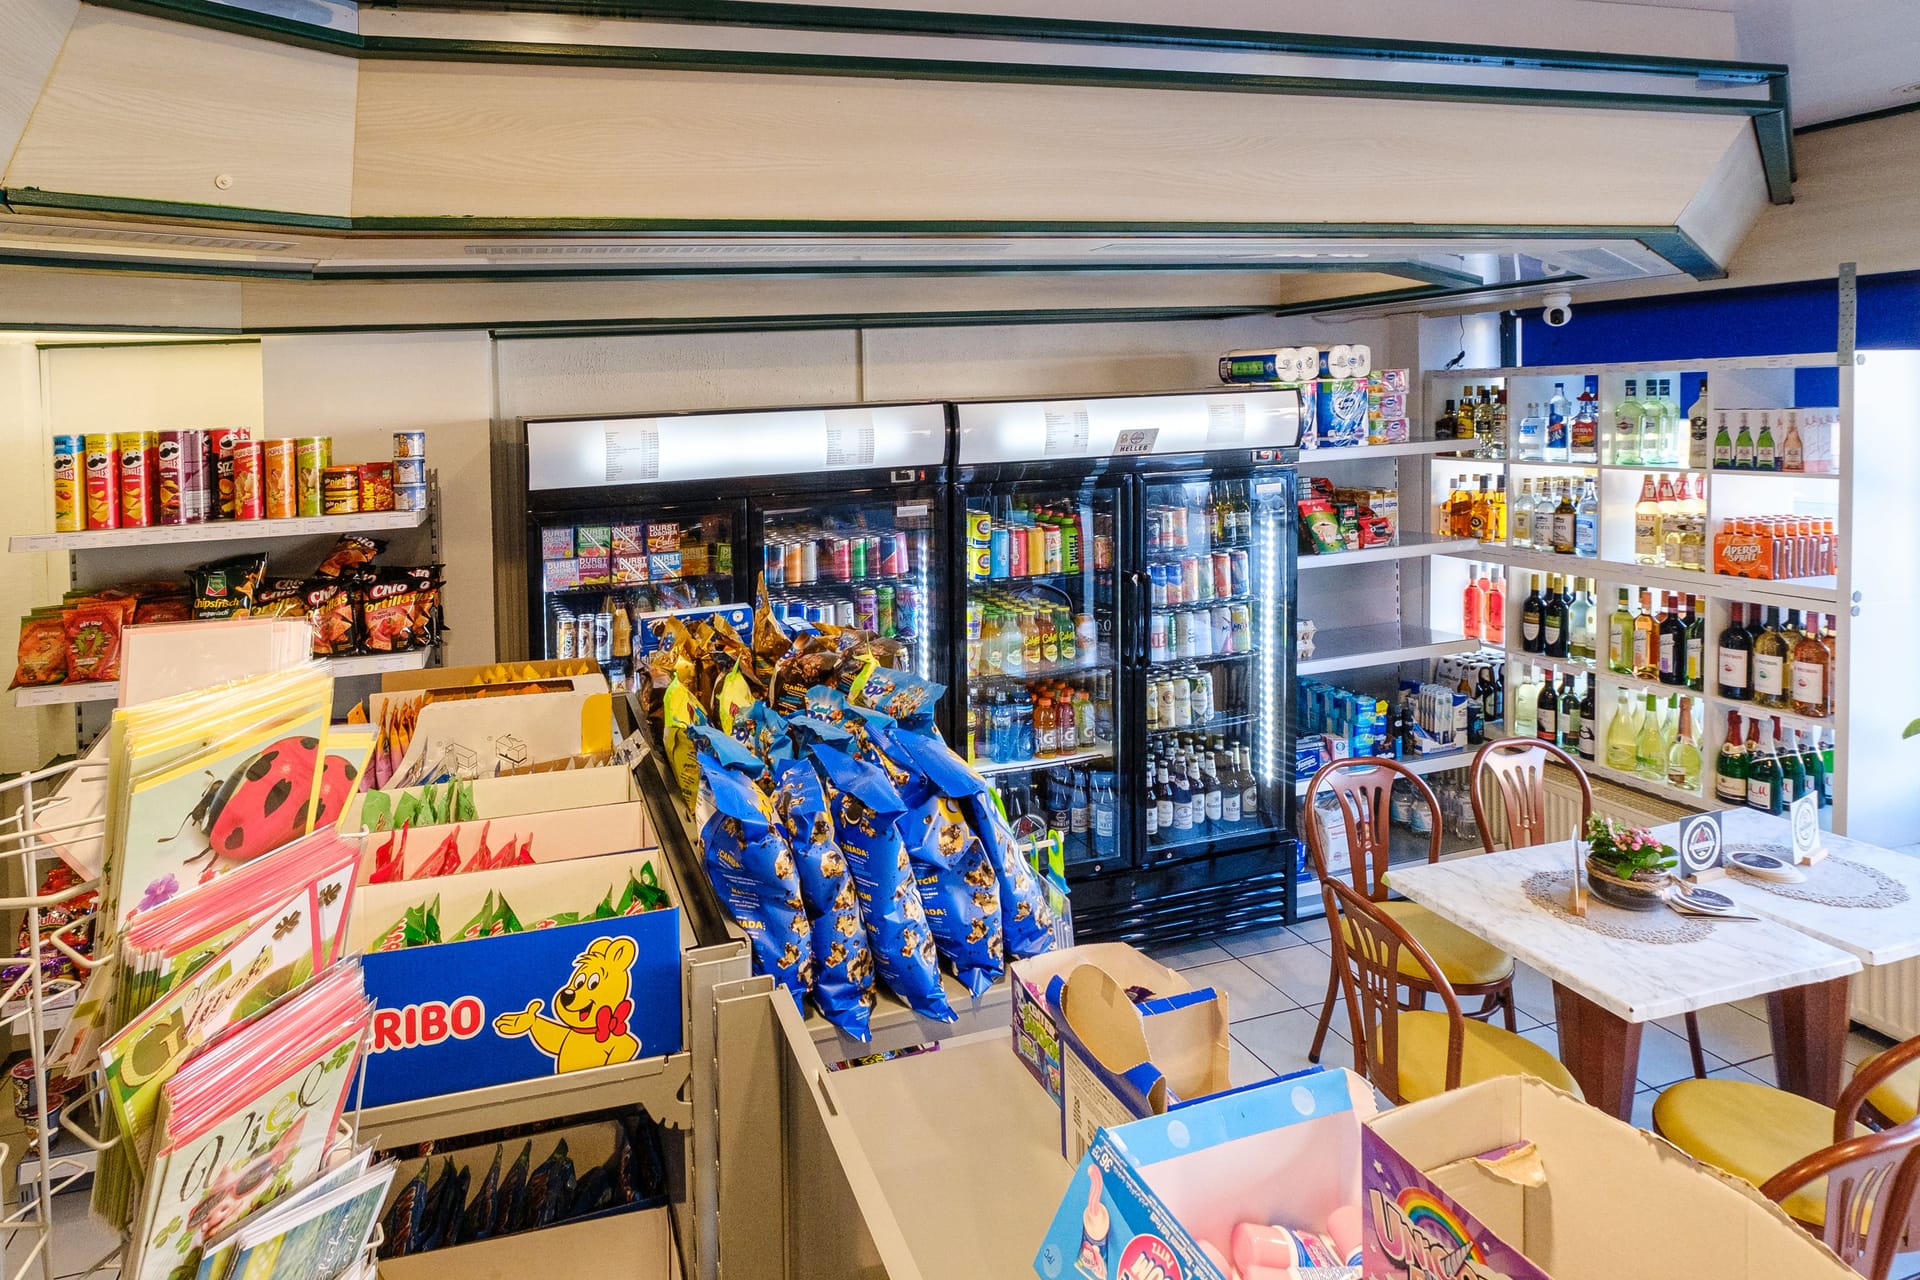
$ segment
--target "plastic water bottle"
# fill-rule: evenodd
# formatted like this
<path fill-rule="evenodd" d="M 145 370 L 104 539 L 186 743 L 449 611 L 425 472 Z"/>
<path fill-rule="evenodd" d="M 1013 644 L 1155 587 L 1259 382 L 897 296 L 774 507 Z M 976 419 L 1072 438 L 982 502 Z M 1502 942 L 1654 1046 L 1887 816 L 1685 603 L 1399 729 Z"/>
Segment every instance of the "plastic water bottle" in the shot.
<path fill-rule="evenodd" d="M 1095 772 L 1091 774 L 1092 792 L 1092 847 L 1095 858 L 1113 857 L 1117 849 L 1117 808 L 1112 772 Z"/>

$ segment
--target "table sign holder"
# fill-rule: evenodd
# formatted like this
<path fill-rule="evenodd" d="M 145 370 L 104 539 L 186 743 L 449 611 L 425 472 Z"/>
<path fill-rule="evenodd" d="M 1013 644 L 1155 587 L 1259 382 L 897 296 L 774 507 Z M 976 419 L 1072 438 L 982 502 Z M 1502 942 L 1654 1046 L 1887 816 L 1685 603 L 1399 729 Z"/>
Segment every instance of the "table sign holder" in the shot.
<path fill-rule="evenodd" d="M 1810 791 L 1794 800 L 1787 811 L 1792 833 L 1792 862 L 1803 867 L 1815 864 L 1829 856 L 1824 846 L 1818 820 L 1818 798 Z"/>
<path fill-rule="evenodd" d="M 1573 863 L 1570 912 L 1574 917 L 1583 918 L 1587 915 L 1587 887 L 1585 862 L 1580 845 L 1580 828 L 1576 825 L 1572 831 L 1570 839 Z"/>
<path fill-rule="evenodd" d="M 1726 854 L 1721 812 L 1716 810 L 1687 816 L 1680 821 L 1676 843 L 1679 862 L 1679 877 L 1690 884 L 1702 884 L 1726 876 Z"/>

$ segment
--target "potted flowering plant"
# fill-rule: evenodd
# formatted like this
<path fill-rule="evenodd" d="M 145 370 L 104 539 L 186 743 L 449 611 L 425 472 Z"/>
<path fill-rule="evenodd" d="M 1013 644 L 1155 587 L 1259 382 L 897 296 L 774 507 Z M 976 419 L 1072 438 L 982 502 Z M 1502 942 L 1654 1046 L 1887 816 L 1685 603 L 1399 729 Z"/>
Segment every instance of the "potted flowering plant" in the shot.
<path fill-rule="evenodd" d="M 1628 826 L 1605 817 L 1591 817 L 1586 832 L 1588 843 L 1587 868 L 1588 882 L 1595 896 L 1615 906 L 1633 910 L 1651 910 L 1661 905 L 1670 877 L 1670 869 L 1678 865 L 1677 851 L 1653 837 L 1646 828 Z"/>

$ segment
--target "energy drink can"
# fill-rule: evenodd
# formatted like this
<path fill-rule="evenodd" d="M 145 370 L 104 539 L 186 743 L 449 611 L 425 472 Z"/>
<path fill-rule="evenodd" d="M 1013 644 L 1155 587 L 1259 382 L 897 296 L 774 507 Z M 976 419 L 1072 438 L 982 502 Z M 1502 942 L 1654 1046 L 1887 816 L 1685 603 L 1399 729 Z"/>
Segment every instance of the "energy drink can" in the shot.
<path fill-rule="evenodd" d="M 426 435 L 425 430 L 395 431 L 394 436 L 393 458 L 398 458 L 425 459 Z"/>
<path fill-rule="evenodd" d="M 785 581 L 784 573 L 785 559 L 784 549 L 779 543 L 769 542 L 763 548 L 763 574 L 765 585 L 770 588 L 783 586 Z"/>
<path fill-rule="evenodd" d="M 880 538 L 874 534 L 861 535 L 864 546 L 868 576 L 873 577 L 883 576 L 883 558 Z"/>
<path fill-rule="evenodd" d="M 1230 605 L 1230 622 L 1233 646 L 1236 653 L 1252 652 L 1251 623 L 1251 615 L 1250 606 L 1243 604 Z"/>
<path fill-rule="evenodd" d="M 120 527 L 121 514 L 118 457 L 113 434 L 87 434 L 83 439 L 83 456 L 86 514 L 86 528 L 91 529 L 111 529 Z"/>
<path fill-rule="evenodd" d="M 1231 567 L 1232 563 L 1230 553 L 1223 551 L 1215 551 L 1211 557 L 1211 571 L 1213 586 L 1213 592 L 1216 597 L 1227 597 L 1238 594 L 1233 588 Z"/>
<path fill-rule="evenodd" d="M 1250 594 L 1250 569 L 1248 553 L 1244 550 L 1235 549 L 1229 552 L 1231 596 L 1246 596 Z"/>
<path fill-rule="evenodd" d="M 988 578 L 995 580 L 1003 580 L 1010 576 L 1010 530 L 1003 525 L 995 525 L 990 529 L 989 542 Z"/>
<path fill-rule="evenodd" d="M 331 437 L 318 436 L 295 439 L 296 475 L 296 514 L 303 517 L 323 515 L 324 510 L 322 487 L 324 472 L 331 464 Z M 424 474 L 420 482 L 424 485 Z"/>
<path fill-rule="evenodd" d="M 261 441 L 261 487 L 263 492 L 264 514 L 267 519 L 280 519 L 292 517 L 297 513 L 297 443 L 288 437 Z"/>
<path fill-rule="evenodd" d="M 181 524 L 205 523 L 212 519 L 215 499 L 212 432 L 200 429 L 191 429 L 180 432 L 180 476 Z"/>
<path fill-rule="evenodd" d="M 800 575 L 798 580 L 801 585 L 816 585 L 819 581 L 819 565 L 818 544 L 813 538 L 802 538 L 795 544 L 800 556 Z"/>
<path fill-rule="evenodd" d="M 855 612 L 853 625 L 859 629 L 871 632 L 878 630 L 878 618 L 877 593 L 875 588 L 862 588 L 855 592 Z"/>
<path fill-rule="evenodd" d="M 561 614 L 556 622 L 555 659 L 572 659 L 575 655 L 576 630 L 574 617 L 567 614 Z"/>
<path fill-rule="evenodd" d="M 896 593 L 892 586 L 883 585 L 876 588 L 876 633 L 885 638 L 894 638 L 897 633 L 896 610 Z"/>
<path fill-rule="evenodd" d="M 216 518 L 226 520 L 234 519 L 234 465 L 233 457 L 236 446 L 249 440 L 251 435 L 246 428 L 225 428 L 216 431 L 213 438 L 213 452 L 216 505 Z"/>
<path fill-rule="evenodd" d="M 859 535 L 848 537 L 850 581 L 864 581 L 875 572 L 876 566 L 869 563 L 865 538 Z"/>
<path fill-rule="evenodd" d="M 883 572 L 886 576 L 899 577 L 906 577 L 911 571 L 910 555 L 907 534 L 900 532 L 894 532 L 885 536 L 883 550 Z"/>
<path fill-rule="evenodd" d="M 968 545 L 968 577 L 972 580 L 984 580 L 990 577 L 993 524 L 989 511 L 969 509 L 967 513 Z"/>
<path fill-rule="evenodd" d="M 835 624 L 844 627 L 854 627 L 856 614 L 854 603 L 850 600 L 841 600 L 836 602 L 834 607 L 835 617 Z"/>
<path fill-rule="evenodd" d="M 233 519 L 238 520 L 260 520 L 265 518 L 263 442 L 244 440 L 235 443 L 232 452 L 233 474 Z"/>
<path fill-rule="evenodd" d="M 924 632 L 925 620 L 923 595 L 918 587 L 911 585 L 901 585 L 896 592 L 896 631 L 900 639 L 909 640 L 918 638 Z"/>
<path fill-rule="evenodd" d="M 832 582 L 848 582 L 852 580 L 852 564 L 851 551 L 852 539 L 843 537 L 834 537 L 829 539 L 829 571 Z"/>
<path fill-rule="evenodd" d="M 84 489 L 81 473 L 84 448 L 81 435 L 55 435 L 53 442 L 53 475 L 54 529 L 59 532 L 80 531 L 86 528 Z"/>
<path fill-rule="evenodd" d="M 593 658 L 603 665 L 612 662 L 612 636 L 613 628 L 611 611 L 595 613 L 592 620 L 593 630 Z"/>

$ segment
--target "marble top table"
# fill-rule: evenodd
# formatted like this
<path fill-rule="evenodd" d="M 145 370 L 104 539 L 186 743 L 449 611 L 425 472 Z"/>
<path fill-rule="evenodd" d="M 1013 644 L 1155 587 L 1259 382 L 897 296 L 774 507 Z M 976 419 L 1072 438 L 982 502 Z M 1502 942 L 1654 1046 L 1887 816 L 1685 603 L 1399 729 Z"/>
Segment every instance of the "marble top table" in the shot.
<path fill-rule="evenodd" d="M 1777 1063 L 1784 1085 L 1831 1104 L 1839 1089 L 1848 977 L 1863 967 L 1857 956 L 1774 920 L 1717 920 L 1709 936 L 1697 941 L 1662 943 L 1607 936 L 1533 903 L 1522 884 L 1534 871 L 1573 871 L 1570 847 L 1564 842 L 1391 869 L 1386 882 L 1397 892 L 1534 967 L 1554 982 L 1560 1055 L 1589 1102 L 1624 1120 L 1631 1115 L 1642 1026 L 1647 1022 L 1757 995 L 1768 995 L 1776 1042 L 1789 1049 Z"/>
<path fill-rule="evenodd" d="M 1772 920 L 1854 955 L 1868 966 L 1886 965 L 1920 955 L 1920 858 L 1825 832 L 1822 840 L 1830 856 L 1874 869 L 1906 890 L 1908 901 L 1892 906 L 1837 906 L 1796 899 L 1772 891 L 1761 882 L 1734 870 L 1705 886 L 1730 897 L 1742 911 Z M 1749 810 L 1733 809 L 1722 813 L 1722 832 L 1727 844 L 1774 845 L 1779 856 L 1786 858 L 1791 847 L 1791 829 L 1787 819 Z M 1677 824 L 1655 829 L 1654 834 L 1670 844 L 1676 838 Z M 1816 884 L 1822 863 L 1808 869 Z"/>

